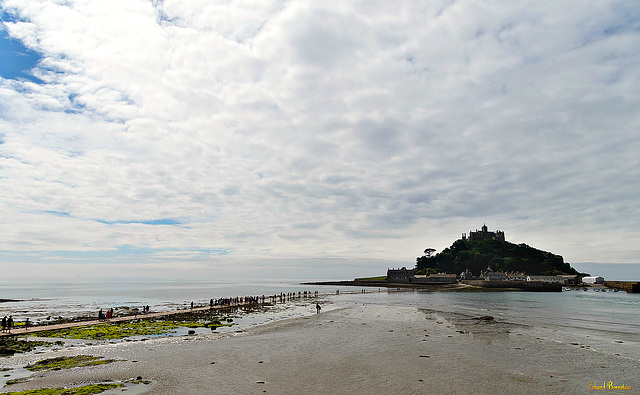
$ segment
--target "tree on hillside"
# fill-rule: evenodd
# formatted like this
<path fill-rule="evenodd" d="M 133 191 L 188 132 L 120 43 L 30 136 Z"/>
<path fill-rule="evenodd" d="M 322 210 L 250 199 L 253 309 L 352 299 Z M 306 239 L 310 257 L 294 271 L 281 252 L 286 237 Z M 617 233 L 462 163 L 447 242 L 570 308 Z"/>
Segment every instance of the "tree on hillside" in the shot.
<path fill-rule="evenodd" d="M 435 255 L 434 254 L 436 250 L 432 248 L 428 248 L 424 250 L 424 255 L 416 259 L 416 264 L 417 274 L 431 274 L 425 272 L 424 268 L 432 268 L 431 272 L 437 273 L 437 270 L 434 269 L 432 263 L 434 259 Z"/>
<path fill-rule="evenodd" d="M 436 250 L 432 248 L 428 248 L 424 250 L 424 256 L 428 259 L 432 258 L 433 256 L 433 252 L 434 254 Z"/>
<path fill-rule="evenodd" d="M 426 249 L 424 255 L 416 259 L 416 273 L 423 274 L 433 271 L 447 273 L 460 273 L 467 270 L 478 276 L 482 270 L 490 269 L 496 271 L 519 271 L 529 274 L 577 274 L 577 271 L 564 261 L 562 256 L 536 249 L 525 244 L 516 245 L 512 243 L 495 240 L 479 240 L 473 241 L 458 239 L 450 247 L 435 255 L 435 250 L 431 248 Z"/>

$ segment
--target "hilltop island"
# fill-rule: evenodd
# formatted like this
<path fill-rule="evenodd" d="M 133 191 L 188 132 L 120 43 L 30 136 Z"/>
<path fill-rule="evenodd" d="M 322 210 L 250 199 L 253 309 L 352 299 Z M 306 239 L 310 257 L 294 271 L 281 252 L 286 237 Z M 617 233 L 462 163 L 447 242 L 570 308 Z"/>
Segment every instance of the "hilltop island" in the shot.
<path fill-rule="evenodd" d="M 424 254 L 416 259 L 415 269 L 388 269 L 387 276 L 356 279 L 352 281 L 325 282 L 314 284 L 362 286 L 408 287 L 429 288 L 436 287 L 443 290 L 455 290 L 479 288 L 494 288 L 539 291 L 561 291 L 563 284 L 579 284 L 583 275 L 579 273 L 559 255 L 537 249 L 524 244 L 516 244 L 506 241 L 504 231 L 489 231 L 485 223 L 480 230 L 465 233 L 449 247 L 436 254 L 435 249 L 429 248 L 425 249 Z"/>

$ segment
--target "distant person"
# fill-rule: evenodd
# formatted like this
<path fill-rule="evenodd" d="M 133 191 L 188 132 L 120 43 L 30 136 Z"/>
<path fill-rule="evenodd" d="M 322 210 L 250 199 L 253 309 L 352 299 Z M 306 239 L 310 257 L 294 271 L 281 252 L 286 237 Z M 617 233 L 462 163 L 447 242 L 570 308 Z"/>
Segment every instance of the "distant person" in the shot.
<path fill-rule="evenodd" d="M 5 315 L 2 320 L 2 332 L 4 333 L 6 332 L 7 324 L 7 318 Z"/>
<path fill-rule="evenodd" d="M 322 307 L 318 304 L 316 304 L 317 315 L 318 313 L 319 315 L 321 308 Z"/>
<path fill-rule="evenodd" d="M 30 323 L 29 320 L 29 318 L 26 318 L 25 323 L 25 331 L 27 331 Z"/>
<path fill-rule="evenodd" d="M 98 313 L 98 319 L 101 320 L 103 319 L 103 311 L 101 308 Z"/>
<path fill-rule="evenodd" d="M 11 330 L 13 326 L 14 322 L 14 321 L 11 315 L 10 315 L 7 321 L 7 328 L 9 333 L 11 333 Z"/>
<path fill-rule="evenodd" d="M 191 305 L 191 309 L 195 308 L 194 307 L 194 303 L 192 300 Z"/>

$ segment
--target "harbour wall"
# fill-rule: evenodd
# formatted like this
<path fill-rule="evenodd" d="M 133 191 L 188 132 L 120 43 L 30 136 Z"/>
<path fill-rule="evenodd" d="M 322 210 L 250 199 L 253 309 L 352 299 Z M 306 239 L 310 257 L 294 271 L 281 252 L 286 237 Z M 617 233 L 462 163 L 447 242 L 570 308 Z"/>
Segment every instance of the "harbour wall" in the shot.
<path fill-rule="evenodd" d="M 519 289 L 524 291 L 539 292 L 562 292 L 562 285 L 557 283 L 548 283 L 536 281 L 522 281 L 488 280 L 465 280 L 461 283 L 486 288 L 508 288 Z"/>
<path fill-rule="evenodd" d="M 604 285 L 609 288 L 615 288 L 619 289 L 624 290 L 628 293 L 640 293 L 640 282 L 624 281 L 604 281 Z"/>

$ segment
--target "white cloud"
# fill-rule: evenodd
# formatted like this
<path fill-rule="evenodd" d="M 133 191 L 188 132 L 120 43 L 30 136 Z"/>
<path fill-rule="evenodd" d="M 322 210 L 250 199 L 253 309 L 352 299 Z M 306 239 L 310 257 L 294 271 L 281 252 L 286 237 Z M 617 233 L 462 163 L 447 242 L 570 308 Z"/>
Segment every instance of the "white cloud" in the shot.
<path fill-rule="evenodd" d="M 385 259 L 410 265 L 425 247 L 445 248 L 461 233 L 487 222 L 523 242 L 564 255 L 567 261 L 640 262 L 632 246 L 640 235 L 637 229 L 639 96 L 639 10 L 629 1 L 560 3 L 407 2 L 392 6 L 386 2 L 343 2 L 339 4 L 300 2 L 122 1 L 115 2 L 6 0 L 2 6 L 17 19 L 4 22 L 9 34 L 43 55 L 37 73 L 43 84 L 0 79 L 0 204 L 4 215 L 0 251 L 108 251 L 126 245 L 186 256 L 179 251 L 229 250 L 228 258 L 328 257 Z M 176 225 L 151 224 L 172 219 Z"/>

